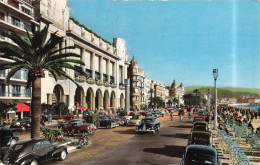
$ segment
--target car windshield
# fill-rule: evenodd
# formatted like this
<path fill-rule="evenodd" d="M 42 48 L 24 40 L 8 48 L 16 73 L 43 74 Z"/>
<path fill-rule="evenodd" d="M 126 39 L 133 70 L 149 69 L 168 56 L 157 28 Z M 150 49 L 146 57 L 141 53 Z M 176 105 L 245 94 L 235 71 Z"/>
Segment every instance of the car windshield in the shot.
<path fill-rule="evenodd" d="M 197 131 L 196 130 L 198 131 L 202 131 L 206 130 L 206 124 L 202 123 L 198 124 L 195 124 L 193 130 Z"/>
<path fill-rule="evenodd" d="M 68 126 L 73 126 L 78 125 L 77 122 L 70 122 L 69 121 Z"/>
<path fill-rule="evenodd" d="M 215 164 L 215 160 L 216 154 L 214 151 L 210 150 L 198 149 L 190 148 L 187 152 L 185 158 L 185 165 L 187 161 L 187 164 L 197 164 L 206 165 Z"/>
<path fill-rule="evenodd" d="M 152 123 L 152 119 L 143 119 L 142 122 L 147 123 Z"/>

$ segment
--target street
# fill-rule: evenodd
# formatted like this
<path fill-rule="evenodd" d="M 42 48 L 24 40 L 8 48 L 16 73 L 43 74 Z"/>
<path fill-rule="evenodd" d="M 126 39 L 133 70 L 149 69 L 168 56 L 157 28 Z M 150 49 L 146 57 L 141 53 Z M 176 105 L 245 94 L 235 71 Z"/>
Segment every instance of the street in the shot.
<path fill-rule="evenodd" d="M 103 129 L 98 130 L 95 135 L 91 137 L 92 145 L 88 147 L 81 150 L 76 151 L 68 155 L 67 159 L 64 162 L 56 161 L 49 162 L 49 164 L 61 164 L 59 165 L 68 164 L 80 164 L 97 165 L 101 164 L 112 165 L 119 165 L 124 164 L 135 165 L 154 164 L 152 165 L 171 164 L 180 164 L 181 159 L 186 147 L 188 138 L 192 124 L 192 119 L 189 120 L 186 115 L 181 122 L 175 112 L 173 121 L 170 121 L 169 114 L 162 118 L 157 119 L 163 123 L 160 130 L 154 134 L 135 134 L 135 127 L 121 127 L 114 129 Z"/>

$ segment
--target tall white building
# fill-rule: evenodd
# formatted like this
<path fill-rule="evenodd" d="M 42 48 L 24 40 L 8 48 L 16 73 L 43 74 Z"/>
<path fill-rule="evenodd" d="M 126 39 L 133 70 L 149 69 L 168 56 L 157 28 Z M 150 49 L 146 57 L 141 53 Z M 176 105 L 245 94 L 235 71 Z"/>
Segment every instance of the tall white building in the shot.
<path fill-rule="evenodd" d="M 77 66 L 88 73 L 87 78 L 74 71 L 68 69 L 65 71 L 79 83 L 82 87 L 77 87 L 74 83 L 60 76 L 56 82 L 52 75 L 47 71 L 45 71 L 45 78 L 42 78 L 42 103 L 46 103 L 50 104 L 58 102 L 64 102 L 68 104 L 70 109 L 74 110 L 76 106 L 82 106 L 88 109 L 95 109 L 99 110 L 103 109 L 120 108 L 124 108 L 125 102 L 125 90 L 124 81 L 127 77 L 128 59 L 127 50 L 125 42 L 122 38 L 114 38 L 113 43 L 110 43 L 75 20 L 70 18 L 70 9 L 67 0 L 44 0 L 38 1 L 26 0 L 0 0 L 0 28 L 6 30 L 11 29 L 16 31 L 26 38 L 26 29 L 30 30 L 32 28 L 41 29 L 49 24 L 49 37 L 64 37 L 64 41 L 57 46 L 61 48 L 68 46 L 75 46 L 75 50 L 69 50 L 81 55 L 81 60 L 85 61 L 85 65 Z M 11 83 L 7 86 L 4 82 L 7 70 L 2 70 L 0 76 L 0 100 L 11 102 L 15 102 L 30 103 L 30 89 L 25 88 L 27 77 L 26 71 L 21 70 L 11 79 Z M 3 59 L 0 59 L 0 63 L 7 62 Z M 0 40 L 8 40 L 1 36 L 0 36 Z"/>

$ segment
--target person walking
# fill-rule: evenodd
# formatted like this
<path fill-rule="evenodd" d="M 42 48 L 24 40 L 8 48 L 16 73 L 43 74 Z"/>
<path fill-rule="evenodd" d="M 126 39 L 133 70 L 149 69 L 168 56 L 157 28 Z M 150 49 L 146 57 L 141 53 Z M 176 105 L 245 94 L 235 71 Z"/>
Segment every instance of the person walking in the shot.
<path fill-rule="evenodd" d="M 172 122 L 173 119 L 173 115 L 171 111 L 170 116 Z"/>
<path fill-rule="evenodd" d="M 53 114 L 49 113 L 48 118 L 48 123 L 52 123 L 52 115 Z"/>
<path fill-rule="evenodd" d="M 179 110 L 179 115 L 181 122 L 182 120 L 183 110 L 181 110 L 183 109 Z"/>

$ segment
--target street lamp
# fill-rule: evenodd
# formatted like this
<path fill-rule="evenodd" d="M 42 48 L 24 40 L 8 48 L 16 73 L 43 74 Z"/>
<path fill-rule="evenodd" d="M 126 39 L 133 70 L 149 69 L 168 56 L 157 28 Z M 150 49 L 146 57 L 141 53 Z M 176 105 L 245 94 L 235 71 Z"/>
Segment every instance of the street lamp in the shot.
<path fill-rule="evenodd" d="M 214 80 L 215 92 L 215 106 L 214 121 L 214 128 L 216 131 L 217 127 L 217 93 L 216 82 L 218 75 L 218 69 L 213 69 L 213 75 L 215 82 Z"/>

